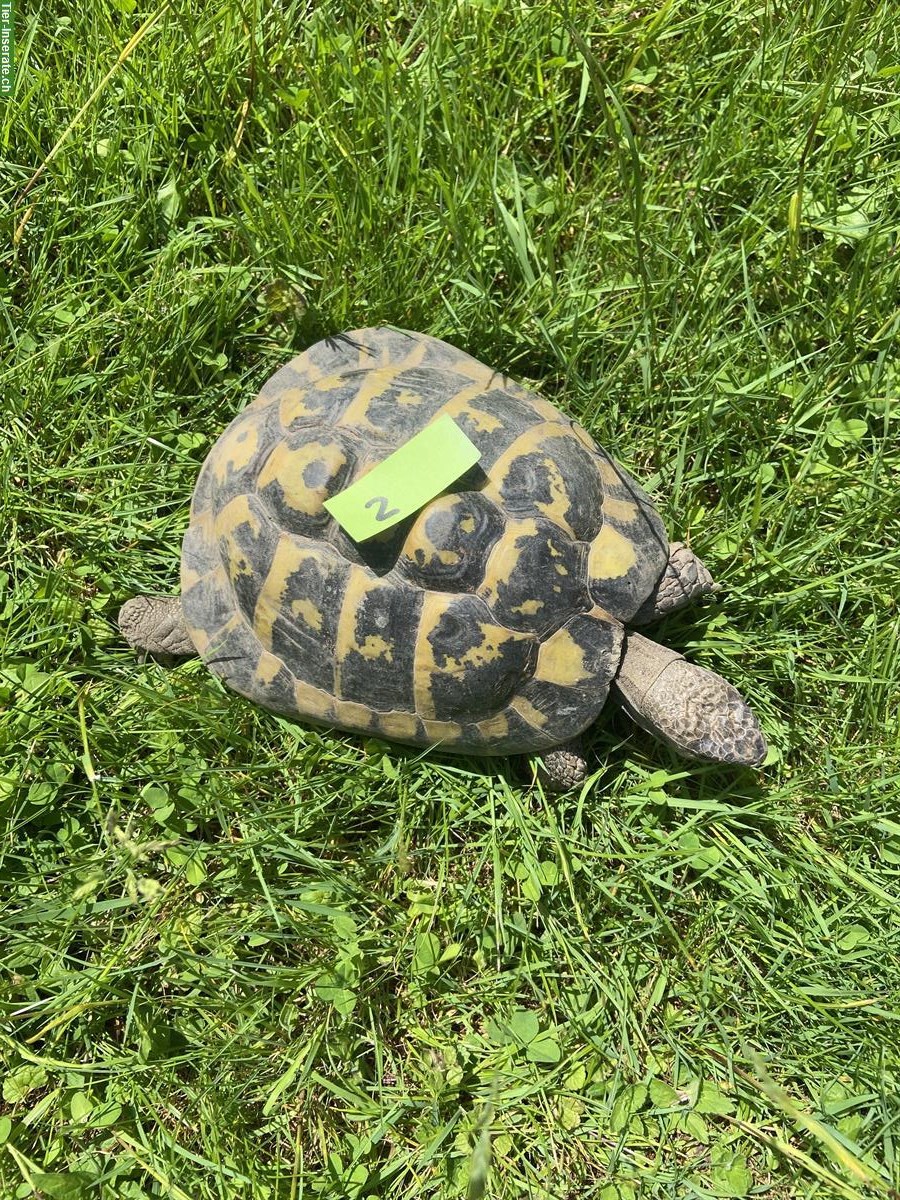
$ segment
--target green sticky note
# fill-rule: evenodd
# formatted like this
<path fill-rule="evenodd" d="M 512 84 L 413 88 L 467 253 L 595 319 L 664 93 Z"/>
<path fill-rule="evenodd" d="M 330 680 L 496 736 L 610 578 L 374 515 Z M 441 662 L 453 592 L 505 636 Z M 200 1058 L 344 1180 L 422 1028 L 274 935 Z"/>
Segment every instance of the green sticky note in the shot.
<path fill-rule="evenodd" d="M 480 452 L 450 416 L 444 415 L 429 425 L 348 488 L 325 502 L 324 507 L 355 541 L 361 542 L 393 526 L 422 507 L 448 487 L 479 460 Z"/>

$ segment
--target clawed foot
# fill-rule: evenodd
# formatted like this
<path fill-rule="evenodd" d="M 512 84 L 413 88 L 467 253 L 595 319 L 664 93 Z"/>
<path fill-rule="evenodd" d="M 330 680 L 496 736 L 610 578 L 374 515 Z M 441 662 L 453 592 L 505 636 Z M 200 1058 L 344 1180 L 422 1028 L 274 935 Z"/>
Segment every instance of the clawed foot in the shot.
<path fill-rule="evenodd" d="M 538 761 L 538 774 L 547 789 L 555 793 L 566 792 L 584 782 L 587 772 L 587 762 L 580 739 L 575 739 L 565 744 L 544 752 Z"/>
<path fill-rule="evenodd" d="M 669 561 L 657 588 L 647 599 L 628 624 L 635 625 L 649 624 L 694 601 L 703 595 L 718 590 L 719 585 L 714 582 L 709 571 L 701 560 L 684 543 L 676 542 L 670 545 Z"/>
<path fill-rule="evenodd" d="M 119 629 L 129 644 L 134 648 L 155 655 L 166 657 L 180 657 L 193 656 L 196 652 L 184 621 L 180 598 L 167 596 L 138 596 L 126 602 L 119 613 L 118 620 Z"/>

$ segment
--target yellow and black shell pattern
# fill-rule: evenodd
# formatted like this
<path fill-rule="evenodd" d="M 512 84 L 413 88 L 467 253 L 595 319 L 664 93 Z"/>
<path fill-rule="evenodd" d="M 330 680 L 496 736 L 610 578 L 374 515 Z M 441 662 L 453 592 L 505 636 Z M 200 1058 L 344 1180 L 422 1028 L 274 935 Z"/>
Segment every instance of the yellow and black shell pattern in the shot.
<path fill-rule="evenodd" d="M 368 328 L 321 341 L 277 371 L 216 442 L 199 475 L 182 553 L 182 606 L 190 634 L 205 663 L 234 690 L 267 708 L 310 722 L 413 744 L 476 753 L 531 753 L 559 744 L 585 730 L 598 716 L 620 663 L 625 625 L 659 581 L 668 560 L 668 541 L 660 518 L 643 490 L 577 425 L 549 403 L 448 344 L 423 334 Z M 442 414 L 450 415 L 482 452 L 478 466 L 409 519 L 371 541 L 357 545 L 333 521 L 322 503 L 349 485 Z"/>

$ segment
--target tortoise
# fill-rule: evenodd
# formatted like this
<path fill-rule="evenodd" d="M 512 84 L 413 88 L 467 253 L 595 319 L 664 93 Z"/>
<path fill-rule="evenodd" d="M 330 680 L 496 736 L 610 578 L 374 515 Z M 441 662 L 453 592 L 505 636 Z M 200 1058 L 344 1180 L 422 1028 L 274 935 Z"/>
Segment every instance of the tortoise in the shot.
<path fill-rule="evenodd" d="M 476 755 L 540 755 L 543 778 L 557 791 L 573 785 L 586 775 L 580 739 L 612 695 L 639 725 L 686 757 L 727 764 L 760 765 L 768 750 L 756 717 L 732 684 L 634 631 L 716 589 L 709 571 L 685 544 L 670 541 L 648 494 L 580 426 L 547 401 L 442 340 L 416 332 L 375 327 L 323 339 L 278 370 L 215 443 L 198 476 L 182 551 L 180 597 L 140 596 L 126 602 L 119 614 L 119 626 L 130 646 L 163 656 L 200 654 L 209 668 L 234 690 L 264 707 L 306 722 L 405 743 Z M 448 413 L 482 453 L 478 466 L 393 529 L 357 544 L 322 506 L 431 422 Z"/>

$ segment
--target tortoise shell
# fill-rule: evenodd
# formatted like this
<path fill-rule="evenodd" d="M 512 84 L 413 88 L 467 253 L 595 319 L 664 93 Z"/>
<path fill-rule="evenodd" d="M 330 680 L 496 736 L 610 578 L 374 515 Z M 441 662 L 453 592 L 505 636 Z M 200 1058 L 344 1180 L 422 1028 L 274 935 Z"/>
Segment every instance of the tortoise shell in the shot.
<path fill-rule="evenodd" d="M 590 726 L 602 708 L 622 655 L 624 627 L 659 581 L 668 560 L 668 538 L 648 495 L 580 427 L 549 403 L 448 344 L 423 334 L 372 328 L 325 339 L 277 371 L 213 446 L 198 479 L 182 556 L 183 611 L 191 637 L 207 665 L 233 689 L 267 708 L 311 722 L 410 743 L 478 753 L 531 753 L 559 744 Z M 375 539 L 357 545 L 322 506 L 441 414 L 449 414 L 481 451 L 480 465 L 410 518 Z"/>

